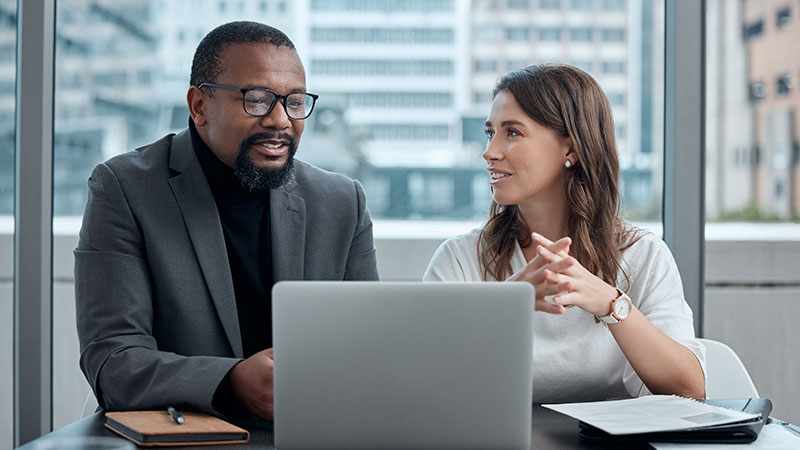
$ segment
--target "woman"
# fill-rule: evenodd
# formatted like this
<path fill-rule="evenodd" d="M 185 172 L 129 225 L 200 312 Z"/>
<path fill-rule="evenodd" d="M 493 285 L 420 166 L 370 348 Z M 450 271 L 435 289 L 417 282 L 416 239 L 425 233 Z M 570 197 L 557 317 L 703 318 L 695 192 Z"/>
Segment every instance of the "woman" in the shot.
<path fill-rule="evenodd" d="M 654 235 L 631 227 L 619 217 L 619 169 L 611 110 L 605 95 L 591 76 L 569 65 L 549 64 L 526 67 L 506 75 L 496 84 L 491 111 L 486 122 L 487 146 L 483 156 L 487 163 L 493 195 L 490 217 L 483 228 L 447 240 L 436 252 L 423 278 L 436 281 L 527 281 L 535 286 L 534 402 L 589 401 L 658 393 L 703 398 L 705 394 L 704 347 L 693 337 L 692 312 L 684 300 L 679 272 L 666 245 Z"/>

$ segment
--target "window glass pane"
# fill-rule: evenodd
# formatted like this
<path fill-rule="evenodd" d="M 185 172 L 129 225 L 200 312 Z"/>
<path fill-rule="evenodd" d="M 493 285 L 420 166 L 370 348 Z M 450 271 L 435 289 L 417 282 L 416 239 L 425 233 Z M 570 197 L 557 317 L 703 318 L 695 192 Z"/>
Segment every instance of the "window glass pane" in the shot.
<path fill-rule="evenodd" d="M 295 42 L 307 71 L 308 90 L 321 96 L 308 120 L 297 157 L 363 181 L 373 219 L 483 220 L 491 198 L 482 152 L 486 142 L 483 128 L 496 78 L 510 69 L 541 62 L 565 62 L 579 66 L 594 75 L 611 99 L 620 156 L 624 215 L 633 221 L 660 223 L 663 102 L 663 1 L 505 1 L 401 0 L 381 1 L 311 0 L 307 2 L 147 0 L 61 0 L 57 2 L 54 165 L 55 252 L 54 306 L 58 318 L 54 331 L 54 398 L 56 427 L 75 419 L 89 389 L 78 370 L 71 277 L 72 251 L 86 199 L 88 177 L 94 165 L 114 155 L 144 145 L 187 127 L 188 115 L 185 100 L 192 54 L 201 38 L 216 25 L 233 20 L 256 20 L 281 27 Z"/>
<path fill-rule="evenodd" d="M 357 174 L 365 185 L 373 218 L 479 220 L 486 217 L 490 194 L 487 183 L 480 189 L 462 193 L 458 187 L 486 181 L 485 164 L 481 156 L 485 141 L 481 128 L 490 107 L 492 88 L 498 77 L 509 70 L 540 62 L 567 62 L 588 70 L 607 92 L 613 108 L 622 167 L 622 186 L 625 214 L 630 220 L 660 222 L 661 204 L 663 77 L 663 2 L 637 1 L 566 1 L 511 2 L 471 1 L 465 14 L 469 21 L 468 39 L 458 39 L 463 19 L 453 2 L 436 11 L 389 11 L 393 23 L 433 24 L 420 29 L 446 29 L 447 40 L 435 39 L 430 34 L 423 40 L 380 39 L 369 41 L 352 37 L 377 28 L 389 36 L 401 36 L 402 25 L 386 28 L 366 6 L 359 7 L 357 2 L 313 0 L 310 17 L 312 23 L 309 70 L 310 80 L 324 99 L 342 98 L 342 122 L 355 137 L 335 145 L 335 140 L 304 137 L 302 152 L 307 159 L 330 169 Z M 422 85 L 432 95 L 443 95 L 458 100 L 433 111 L 429 104 L 402 100 L 419 92 Z M 345 32 L 339 24 L 345 10 L 353 25 Z M 561 14 L 553 14 L 552 9 L 568 6 Z M 445 189 L 434 197 L 427 189 Z M 596 51 L 595 40 L 602 42 L 602 51 Z M 386 101 L 376 102 L 378 95 L 387 95 Z M 460 60 L 458 55 L 470 55 L 467 61 Z M 343 154 L 335 148 L 350 147 Z M 317 108 L 325 108 L 325 102 L 320 101 Z"/>
<path fill-rule="evenodd" d="M 13 448 L 13 324 L 14 234 L 15 148 L 16 78 L 17 4 L 16 0 L 0 0 L 0 379 L 5 380 L 0 386 L 0 448 Z"/>
<path fill-rule="evenodd" d="M 704 329 L 707 337 L 724 341 L 734 348 L 750 372 L 761 396 L 780 399 L 774 404 L 773 415 L 795 423 L 800 422 L 800 390 L 793 381 L 800 377 L 800 366 L 779 349 L 795 349 L 800 337 L 794 318 L 800 316 L 800 273 L 797 269 L 797 256 L 800 252 L 800 89 L 797 82 L 800 72 L 800 29 L 797 25 L 800 7 L 797 2 L 711 0 L 706 5 L 706 122 L 705 126 L 706 170 L 706 273 Z M 750 311 L 760 311 L 756 321 Z"/>

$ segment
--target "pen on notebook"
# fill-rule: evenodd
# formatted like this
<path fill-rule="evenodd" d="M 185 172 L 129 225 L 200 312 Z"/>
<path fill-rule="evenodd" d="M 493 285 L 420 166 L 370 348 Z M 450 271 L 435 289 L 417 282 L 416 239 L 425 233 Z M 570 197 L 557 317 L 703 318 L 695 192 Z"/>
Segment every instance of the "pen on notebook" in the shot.
<path fill-rule="evenodd" d="M 171 406 L 170 405 L 167 409 L 167 413 L 170 414 L 174 421 L 178 424 L 183 424 L 185 420 L 181 413 L 179 412 Z"/>

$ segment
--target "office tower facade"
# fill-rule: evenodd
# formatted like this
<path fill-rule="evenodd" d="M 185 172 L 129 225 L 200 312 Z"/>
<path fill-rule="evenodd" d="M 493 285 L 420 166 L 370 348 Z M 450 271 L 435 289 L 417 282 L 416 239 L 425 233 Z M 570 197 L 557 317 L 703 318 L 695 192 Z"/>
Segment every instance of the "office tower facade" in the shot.
<path fill-rule="evenodd" d="M 86 181 L 94 164 L 144 143 L 143 139 L 155 121 L 153 82 L 155 63 L 152 56 L 157 47 L 157 39 L 149 22 L 154 12 L 150 2 L 139 0 L 104 1 L 68 0 L 58 4 L 56 28 L 56 52 L 54 126 L 54 210 L 56 214 L 76 214 L 82 211 L 86 198 Z"/>
<path fill-rule="evenodd" d="M 800 53 L 797 49 L 800 41 L 800 3 L 772 0 L 762 1 L 744 0 L 742 16 L 747 63 L 747 79 L 753 112 L 753 131 L 755 138 L 754 198 L 758 209 L 763 213 L 785 219 L 800 217 L 800 90 L 798 79 L 800 75 Z"/>
<path fill-rule="evenodd" d="M 616 0 L 509 0 L 505 1 L 473 0 L 471 9 L 468 89 L 471 121 L 475 127 L 490 107 L 492 87 L 499 76 L 508 71 L 530 64 L 556 62 L 572 64 L 590 73 L 600 84 L 610 101 L 615 119 L 615 136 L 620 157 L 622 194 L 627 210 L 639 219 L 657 214 L 657 198 L 660 194 L 660 174 L 663 131 L 659 118 L 663 120 L 663 96 L 658 89 L 663 87 L 663 35 L 663 3 Z"/>
<path fill-rule="evenodd" d="M 0 0 L 0 215 L 13 215 L 14 195 L 14 180 L 15 116 L 16 42 L 17 8 L 15 0 Z"/>
<path fill-rule="evenodd" d="M 343 122 L 349 126 L 349 137 L 338 159 L 355 158 L 358 162 L 358 176 L 363 180 L 370 195 L 371 210 L 377 217 L 469 217 L 477 215 L 473 202 L 476 176 L 475 155 L 464 151 L 461 136 L 461 121 L 458 112 L 466 106 L 465 92 L 468 2 L 452 0 L 416 1 L 407 0 L 383 1 L 311 0 L 307 5 L 309 54 L 307 58 L 309 81 L 324 99 L 340 105 L 344 115 Z M 481 200 L 488 203 L 488 193 Z"/>
<path fill-rule="evenodd" d="M 81 215 L 86 199 L 86 180 L 95 164 L 112 156 L 146 144 L 168 133 L 184 129 L 189 121 L 185 98 L 193 53 L 200 40 L 209 31 L 221 23 L 233 20 L 257 20 L 280 23 L 291 13 L 290 2 L 284 0 L 238 1 L 221 2 L 208 0 L 65 0 L 58 3 L 56 34 L 56 85 L 54 155 L 54 207 L 56 214 Z"/>
<path fill-rule="evenodd" d="M 485 218 L 490 196 L 482 153 L 485 143 L 483 128 L 496 78 L 509 70 L 538 62 L 565 62 L 579 66 L 596 77 L 612 102 L 621 161 L 623 198 L 628 211 L 636 211 L 634 218 L 657 218 L 660 189 L 663 96 L 663 2 L 614 0 L 258 0 L 63 0 L 58 3 L 56 56 L 55 195 L 56 213 L 80 215 L 84 205 L 86 179 L 95 163 L 186 127 L 188 116 L 185 100 L 192 55 L 200 39 L 215 26 L 233 20 L 255 20 L 278 26 L 293 39 L 306 66 L 309 89 L 322 96 L 309 120 L 298 157 L 361 179 L 368 190 L 371 210 L 376 217 L 464 219 Z"/>
<path fill-rule="evenodd" d="M 753 114 L 751 98 L 747 88 L 747 60 L 742 34 L 742 1 L 708 0 L 706 11 L 706 122 L 705 135 L 706 157 L 706 215 L 709 220 L 715 220 L 734 211 L 742 211 L 754 202 L 754 168 L 755 148 L 753 144 Z"/>
<path fill-rule="evenodd" d="M 162 133 L 179 131 L 187 127 L 189 117 L 186 98 L 193 55 L 199 43 L 208 32 L 223 23 L 240 20 L 253 20 L 273 25 L 285 32 L 294 41 L 297 29 L 297 21 L 288 19 L 297 15 L 295 9 L 298 3 L 286 0 L 241 0 L 227 1 L 205 0 L 146 0 L 154 5 L 158 12 L 153 18 L 157 42 L 153 85 L 154 97 L 159 105 L 158 118 L 158 126 Z"/>

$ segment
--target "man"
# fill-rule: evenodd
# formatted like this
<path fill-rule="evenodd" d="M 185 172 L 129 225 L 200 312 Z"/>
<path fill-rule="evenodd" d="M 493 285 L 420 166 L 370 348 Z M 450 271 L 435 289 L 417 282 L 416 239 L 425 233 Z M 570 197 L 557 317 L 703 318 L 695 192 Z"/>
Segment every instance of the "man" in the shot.
<path fill-rule="evenodd" d="M 89 197 L 75 255 L 77 325 L 81 348 L 81 367 L 102 408 L 116 410 L 164 408 L 168 405 L 196 409 L 233 418 L 253 414 L 263 419 L 273 419 L 270 290 L 276 281 L 293 279 L 378 280 L 371 222 L 360 183 L 292 159 L 317 96 L 306 93 L 304 68 L 289 38 L 277 29 L 253 22 L 232 22 L 212 30 L 196 48 L 187 98 L 190 114 L 189 129 L 98 165 L 89 179 Z"/>

